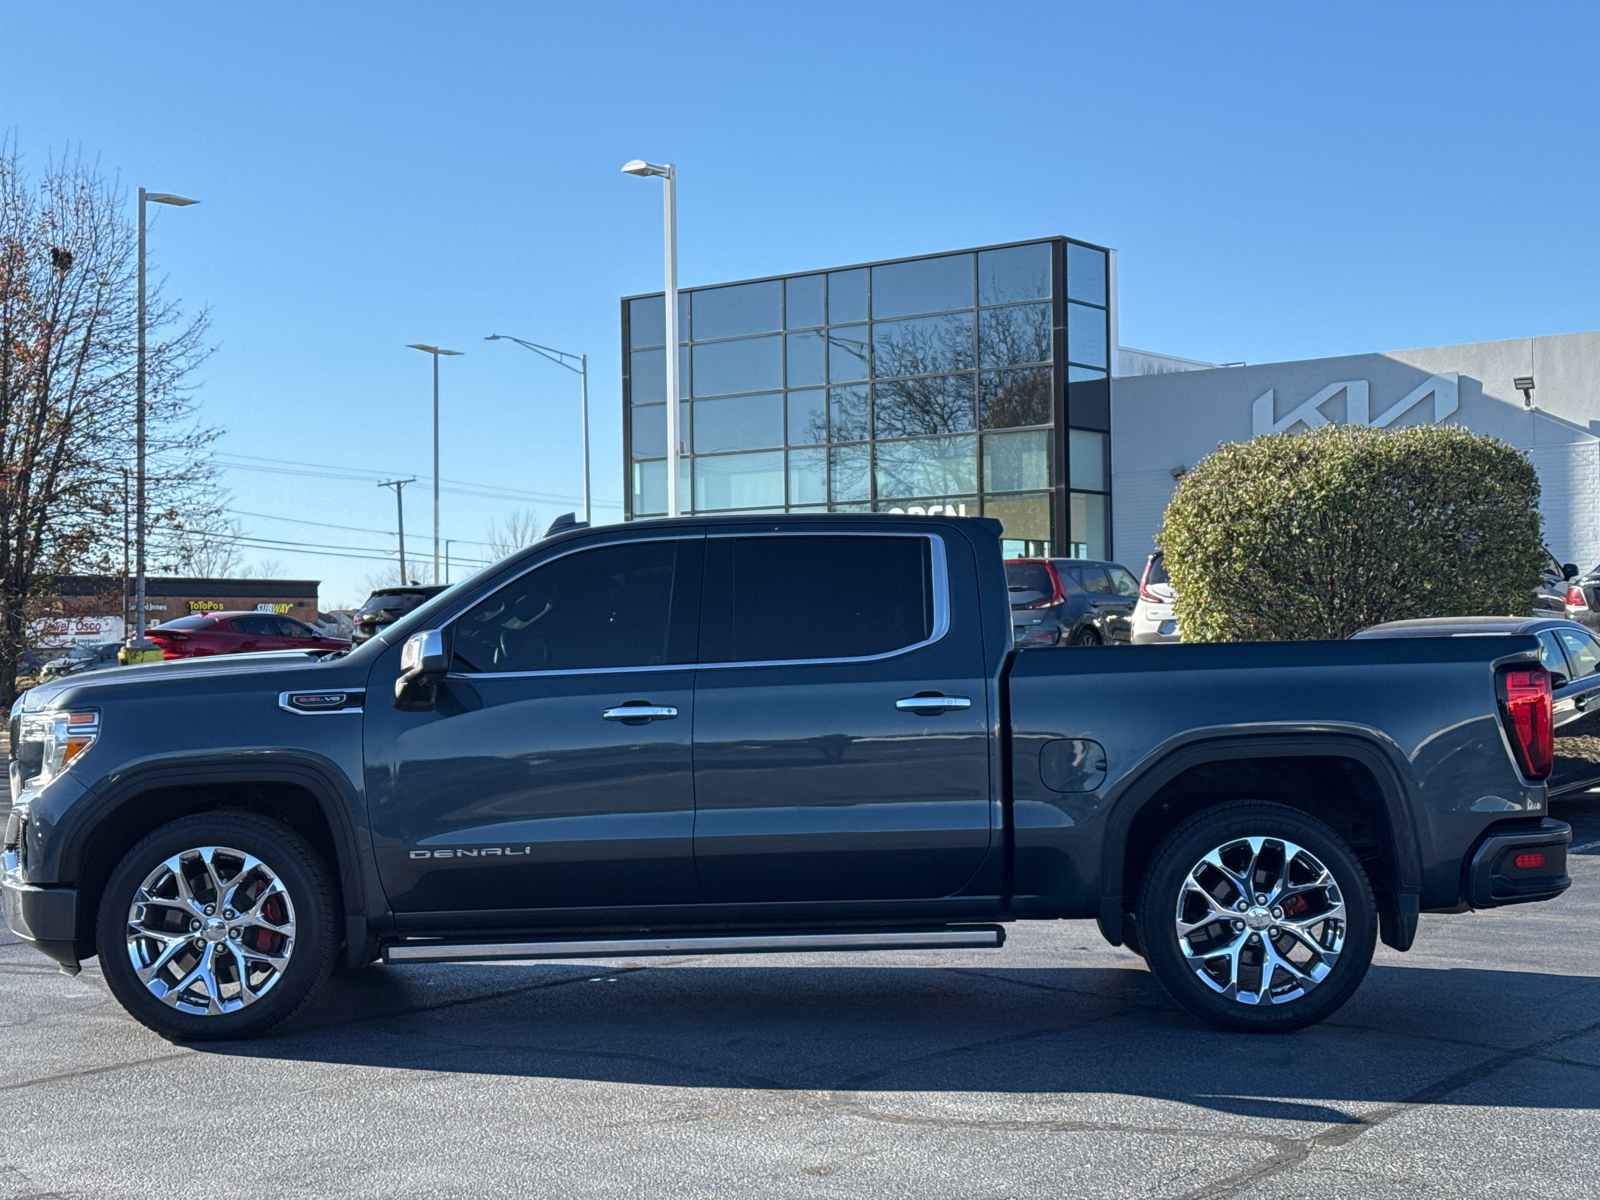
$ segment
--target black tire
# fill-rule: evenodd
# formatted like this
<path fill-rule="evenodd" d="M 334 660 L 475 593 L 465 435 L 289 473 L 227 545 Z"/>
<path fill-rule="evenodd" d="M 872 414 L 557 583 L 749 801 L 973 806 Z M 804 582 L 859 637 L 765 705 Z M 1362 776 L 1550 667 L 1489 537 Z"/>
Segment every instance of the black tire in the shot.
<path fill-rule="evenodd" d="M 243 812 L 211 812 L 183 818 L 157 829 L 134 846 L 116 867 L 101 897 L 96 942 L 103 974 L 114 996 L 134 1018 L 169 1040 L 184 1042 L 242 1038 L 260 1034 L 298 1012 L 330 972 L 339 942 L 334 891 L 326 866 L 302 836 L 278 822 Z M 154 965 L 168 948 L 172 959 L 155 971 L 149 986 L 138 977 L 135 954 Z M 239 911 L 232 922 L 222 918 L 233 910 L 218 904 L 236 895 L 255 904 L 251 912 Z M 155 876 L 152 893 L 173 902 L 135 906 L 137 894 Z M 220 896 L 206 874 L 205 848 L 212 849 L 212 874 L 228 873 Z M 164 876 L 157 874 L 176 857 L 182 870 L 181 883 L 168 867 Z M 193 975 L 212 959 L 218 964 L 209 977 Z M 170 1004 L 151 989 L 159 986 L 178 998 Z M 266 869 L 248 868 L 240 855 L 250 855 Z M 259 995 L 247 1003 L 241 999 L 247 988 L 259 989 Z M 178 889 L 187 887 L 195 903 L 185 902 Z"/>
<path fill-rule="evenodd" d="M 1365 871 L 1346 843 L 1327 824 L 1287 806 L 1261 801 L 1236 801 L 1196 814 L 1169 832 L 1153 855 L 1142 886 L 1136 938 L 1148 964 L 1174 1000 L 1190 1013 L 1220 1028 L 1240 1032 L 1287 1032 L 1321 1021 L 1342 1006 L 1359 985 L 1370 964 L 1377 940 L 1377 910 Z M 1246 897 L 1248 910 L 1237 911 L 1239 889 L 1225 872 L 1203 862 L 1214 849 L 1229 870 L 1248 874 L 1251 888 L 1268 888 Z M 1322 949 L 1316 951 L 1288 933 L 1286 927 L 1298 918 L 1298 927 Z M 1320 865 L 1331 877 L 1332 888 L 1309 885 Z M 1280 890 L 1280 881 L 1289 888 L 1286 906 L 1270 903 Z M 1179 911 L 1190 927 L 1187 944 L 1179 940 Z M 1283 966 L 1268 960 L 1268 951 L 1288 957 Z M 1247 838 L 1265 838 L 1256 857 Z M 1240 992 L 1258 997 L 1253 1004 L 1234 998 Z M 1199 891 L 1184 889 L 1192 871 Z"/>
<path fill-rule="evenodd" d="M 1102 644 L 1102 639 L 1097 631 L 1093 627 L 1085 626 L 1074 633 L 1069 644 L 1076 647 L 1085 647 L 1098 646 Z"/>

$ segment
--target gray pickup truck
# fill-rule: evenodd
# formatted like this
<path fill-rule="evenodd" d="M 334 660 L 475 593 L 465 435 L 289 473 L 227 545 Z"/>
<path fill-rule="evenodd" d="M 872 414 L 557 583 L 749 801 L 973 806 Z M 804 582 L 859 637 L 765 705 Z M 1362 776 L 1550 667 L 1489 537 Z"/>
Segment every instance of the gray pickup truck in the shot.
<path fill-rule="evenodd" d="M 240 655 L 107 670 L 35 688 L 14 705 L 3 898 L 10 929 L 71 972 L 96 953 L 111 991 L 136 1018 L 171 1039 L 231 1038 L 260 1032 L 298 1010 L 333 967 L 474 960 L 1001 946 L 1007 921 L 1094 918 L 1108 941 L 1135 949 L 1185 1010 L 1229 1030 L 1287 1031 L 1327 1017 L 1359 986 L 1378 941 L 1407 950 L 1423 913 L 1550 899 L 1565 890 L 1568 826 L 1545 816 L 1551 753 L 1551 685 L 1534 636 L 1016 651 L 997 522 L 937 517 L 797 516 L 675 519 L 560 532 L 460 583 L 347 653 Z"/>

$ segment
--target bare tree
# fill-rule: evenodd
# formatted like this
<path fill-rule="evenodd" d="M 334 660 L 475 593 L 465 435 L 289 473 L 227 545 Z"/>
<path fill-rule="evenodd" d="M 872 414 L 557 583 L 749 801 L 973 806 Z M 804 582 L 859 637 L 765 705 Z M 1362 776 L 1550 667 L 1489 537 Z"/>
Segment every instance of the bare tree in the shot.
<path fill-rule="evenodd" d="M 36 183 L 25 176 L 16 146 L 0 143 L 0 704 L 15 696 L 16 661 L 31 612 L 56 573 L 107 571 L 121 560 L 122 470 L 132 456 L 131 433 L 135 425 L 136 238 L 123 191 L 79 159 L 50 161 Z M 147 502 L 153 543 L 170 548 L 189 528 L 213 528 L 220 508 L 214 469 L 204 451 L 217 432 L 196 426 L 187 381 L 206 352 L 207 312 L 184 318 L 158 285 L 149 291 L 147 314 Z"/>
<path fill-rule="evenodd" d="M 282 559 L 275 557 L 269 557 L 240 566 L 236 572 L 237 578 L 250 579 L 286 579 L 289 569 Z"/>
<path fill-rule="evenodd" d="M 174 560 L 170 569 L 176 574 L 204 578 L 223 578 L 239 573 L 243 564 L 238 542 L 242 535 L 242 526 L 236 521 L 218 522 L 218 527 L 185 529 L 175 534 L 174 544 L 170 548 Z"/>
<path fill-rule="evenodd" d="M 490 553 L 494 559 L 503 558 L 537 541 L 540 536 L 540 525 L 536 510 L 519 508 L 511 511 L 504 518 L 490 522 L 487 535 Z"/>

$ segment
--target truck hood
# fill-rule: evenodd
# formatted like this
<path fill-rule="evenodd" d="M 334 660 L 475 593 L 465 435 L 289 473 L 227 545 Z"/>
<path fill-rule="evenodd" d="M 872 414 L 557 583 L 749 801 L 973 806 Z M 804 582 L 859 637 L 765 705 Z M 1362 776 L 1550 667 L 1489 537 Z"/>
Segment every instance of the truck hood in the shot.
<path fill-rule="evenodd" d="M 280 650 L 171 660 L 160 662 L 108 668 L 71 675 L 39 685 L 22 694 L 12 712 L 35 711 L 52 707 L 57 699 L 69 692 L 77 699 L 92 700 L 98 694 L 114 694 L 130 687 L 148 690 L 167 684 L 214 677 L 254 674 L 263 677 L 262 688 L 292 685 L 283 682 L 282 677 L 339 668 L 343 660 L 318 661 L 325 651 Z"/>

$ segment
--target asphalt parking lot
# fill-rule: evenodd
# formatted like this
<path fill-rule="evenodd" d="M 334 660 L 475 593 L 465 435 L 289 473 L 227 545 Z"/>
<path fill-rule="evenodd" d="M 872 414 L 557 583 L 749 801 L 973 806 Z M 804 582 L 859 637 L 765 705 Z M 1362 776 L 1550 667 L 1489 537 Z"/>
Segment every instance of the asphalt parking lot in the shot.
<path fill-rule="evenodd" d="M 1135 956 L 1103 944 L 1090 923 L 1018 925 L 1003 951 L 376 968 L 336 978 L 322 1003 L 266 1041 L 186 1048 L 161 1041 L 121 1013 L 92 965 L 71 980 L 14 940 L 0 947 L 0 1016 L 7 1030 L 0 1072 L 0 1195 L 16 1197 L 594 1196 L 795 1197 L 1592 1197 L 1600 1193 L 1600 796 L 1557 808 L 1576 827 L 1573 890 L 1554 904 L 1425 919 L 1417 950 L 1403 956 L 1382 948 L 1362 991 L 1333 1021 L 1289 1037 L 1216 1034 L 1176 1011 Z"/>

